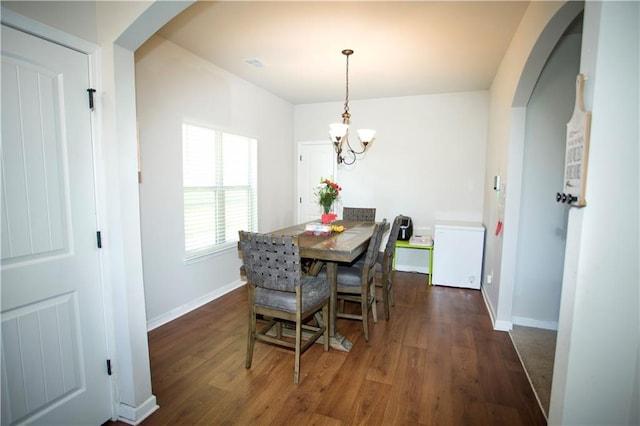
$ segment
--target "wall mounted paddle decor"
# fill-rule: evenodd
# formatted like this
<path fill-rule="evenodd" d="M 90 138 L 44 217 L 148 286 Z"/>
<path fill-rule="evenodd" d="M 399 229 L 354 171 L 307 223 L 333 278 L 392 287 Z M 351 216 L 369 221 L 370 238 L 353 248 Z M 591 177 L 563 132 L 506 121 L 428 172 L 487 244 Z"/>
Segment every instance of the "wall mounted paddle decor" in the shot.
<path fill-rule="evenodd" d="M 588 159 L 591 116 L 591 112 L 587 112 L 584 107 L 583 95 L 584 93 L 584 82 L 585 78 L 583 74 L 579 74 L 576 79 L 576 97 L 574 110 L 571 118 L 567 125 L 563 193 L 556 193 L 556 201 L 568 204 L 575 207 L 584 207 L 586 204 L 585 195 Z"/>

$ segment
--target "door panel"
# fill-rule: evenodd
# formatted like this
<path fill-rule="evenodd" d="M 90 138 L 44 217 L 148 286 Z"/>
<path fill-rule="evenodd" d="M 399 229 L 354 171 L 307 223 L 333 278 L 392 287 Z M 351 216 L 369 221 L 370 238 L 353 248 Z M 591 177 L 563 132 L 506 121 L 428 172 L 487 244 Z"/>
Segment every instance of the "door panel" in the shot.
<path fill-rule="evenodd" d="M 99 251 L 96 242 L 97 231 L 92 132 L 87 96 L 89 85 L 89 61 L 86 55 L 2 25 L 2 150 L 0 162 L 2 243 L 1 247 L 2 397 L 2 424 L 35 421 L 48 424 L 100 424 L 111 417 L 110 381 L 106 369 L 107 349 Z"/>
<path fill-rule="evenodd" d="M 336 166 L 335 155 L 332 144 L 327 140 L 326 142 L 306 143 L 300 143 L 298 146 L 299 155 L 298 168 L 298 222 L 302 223 L 315 220 L 319 220 L 322 212 L 317 199 L 314 193 L 314 189 L 320 182 L 321 177 L 327 178 L 331 176 L 336 180 L 337 167 Z"/>

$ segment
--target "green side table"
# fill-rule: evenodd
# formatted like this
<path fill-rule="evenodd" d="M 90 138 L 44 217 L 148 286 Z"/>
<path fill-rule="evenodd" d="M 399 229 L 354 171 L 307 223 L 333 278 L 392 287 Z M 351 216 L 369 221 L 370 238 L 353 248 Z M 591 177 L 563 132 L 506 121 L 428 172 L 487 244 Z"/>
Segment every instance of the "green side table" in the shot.
<path fill-rule="evenodd" d="M 429 264 L 428 285 L 432 285 L 433 265 L 433 245 L 424 245 L 410 244 L 409 241 L 397 240 L 395 246 L 394 256 L 393 261 L 393 269 L 395 270 L 397 255 L 397 249 L 400 248 L 427 250 L 429 251 Z"/>

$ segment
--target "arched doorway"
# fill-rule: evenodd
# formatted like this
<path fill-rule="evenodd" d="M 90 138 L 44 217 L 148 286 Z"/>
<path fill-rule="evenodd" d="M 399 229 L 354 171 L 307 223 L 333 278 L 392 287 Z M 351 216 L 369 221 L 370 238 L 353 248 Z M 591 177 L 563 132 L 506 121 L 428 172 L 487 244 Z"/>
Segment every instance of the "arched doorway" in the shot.
<path fill-rule="evenodd" d="M 562 181 L 566 127 L 573 111 L 575 94 L 575 80 L 580 65 L 582 5 L 565 5 L 548 24 L 530 55 L 514 98 L 513 111 L 523 119 L 514 125 L 522 127 L 512 133 L 522 136 L 518 139 L 512 139 L 510 149 L 521 153 L 517 164 L 510 164 L 510 194 L 514 193 L 514 179 L 516 183 L 517 200 L 511 203 L 511 217 L 518 217 L 509 225 L 517 228 L 513 241 L 505 241 L 505 250 L 513 244 L 514 250 L 510 256 L 504 255 L 503 261 L 511 262 L 513 296 L 509 308 L 512 326 L 511 335 L 545 415 L 549 414 L 549 407 L 562 284 L 568 208 L 555 202 L 554 195 Z"/>

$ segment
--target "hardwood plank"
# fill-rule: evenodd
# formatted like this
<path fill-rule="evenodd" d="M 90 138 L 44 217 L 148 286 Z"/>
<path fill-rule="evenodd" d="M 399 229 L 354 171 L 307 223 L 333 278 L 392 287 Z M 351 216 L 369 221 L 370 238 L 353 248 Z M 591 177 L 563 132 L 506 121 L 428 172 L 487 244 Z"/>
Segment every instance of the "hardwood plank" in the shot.
<path fill-rule="evenodd" d="M 247 394 L 251 396 L 243 406 L 239 407 L 234 418 L 234 424 L 246 425 L 253 424 L 269 424 L 273 422 L 277 414 L 277 407 L 282 407 L 289 396 L 295 389 L 293 382 L 293 354 L 279 348 L 273 351 L 275 357 L 260 364 L 255 364 L 250 370 L 246 370 L 250 379 L 249 386 L 252 380 L 258 380 L 261 385 L 256 387 L 251 386 L 247 390 L 246 385 L 242 386 Z M 262 389 L 270 389 L 263 393 Z M 310 350 L 305 355 L 310 354 Z"/>
<path fill-rule="evenodd" d="M 253 396 L 249 393 L 231 392 L 219 392 L 214 394 L 210 400 L 208 405 L 201 410 L 202 416 L 194 425 L 210 426 L 211 425 L 232 425 L 237 424 L 237 413 L 242 412 Z M 186 424 L 179 420 L 176 424 Z"/>
<path fill-rule="evenodd" d="M 452 346 L 451 351 L 452 355 L 451 359 L 452 371 L 452 400 L 456 402 L 456 408 L 454 411 L 454 424 L 489 424 L 489 414 L 485 405 L 482 393 L 478 384 L 478 364 L 475 349 L 464 348 L 456 346 Z"/>
<path fill-rule="evenodd" d="M 406 324 L 409 320 L 411 311 L 403 307 L 399 307 L 394 310 L 394 314 L 388 322 L 383 320 L 374 327 L 374 331 L 370 339 L 371 345 L 377 348 L 374 352 L 366 375 L 366 379 L 388 384 L 392 384 L 396 379 L 396 372 L 401 352 L 403 348 L 402 342 L 405 338 Z"/>
<path fill-rule="evenodd" d="M 452 378 L 453 380 L 451 349 L 448 337 L 450 333 L 448 324 L 432 324 L 434 331 L 431 340 L 433 344 L 427 352 L 425 361 L 426 365 L 421 397 L 419 403 L 420 411 L 419 424 L 430 425 L 454 425 L 454 409 L 458 401 L 453 399 Z M 442 345 L 437 337 L 442 337 Z"/>
<path fill-rule="evenodd" d="M 397 375 L 402 378 L 394 382 L 391 389 L 382 424 L 418 424 L 421 412 L 423 408 L 420 403 L 425 379 L 425 374 L 427 354 L 427 350 L 411 347 L 407 347 L 402 353 L 400 358 Z"/>
<path fill-rule="evenodd" d="M 346 422 L 350 417 L 352 407 L 357 397 L 357 392 L 365 378 L 372 354 L 370 343 L 365 342 L 363 336 L 355 342 L 353 347 L 346 358 L 341 369 L 335 374 L 331 387 L 331 391 L 325 392 L 319 404 L 317 412 L 326 416 L 331 417 Z"/>
<path fill-rule="evenodd" d="M 299 413 L 294 413 L 288 417 L 288 420 L 281 423 L 273 424 L 276 426 L 288 424 L 293 425 L 318 426 L 342 426 L 344 423 L 337 420 L 333 418 L 314 413 L 309 416 L 305 414 Z"/>
<path fill-rule="evenodd" d="M 404 338 L 402 342 L 403 346 L 409 346 L 423 349 L 427 349 L 429 344 L 429 329 L 424 325 L 429 323 L 431 317 L 424 314 L 417 313 L 412 308 L 412 315 L 406 317 L 404 325 Z"/>
<path fill-rule="evenodd" d="M 487 409 L 489 417 L 487 425 L 506 426 L 520 424 L 541 424 L 539 423 L 529 423 L 524 421 L 521 417 L 519 411 L 515 408 L 497 404 L 487 403 L 485 405 Z"/>
<path fill-rule="evenodd" d="M 376 425 L 382 425 L 385 408 L 386 407 L 390 391 L 391 385 L 380 383 L 368 380 L 364 380 L 358 392 L 352 408 L 352 414 L 348 423 L 349 424 Z"/>

